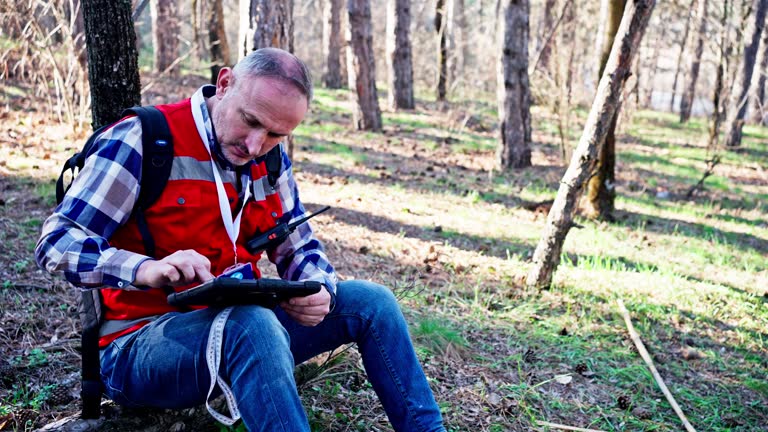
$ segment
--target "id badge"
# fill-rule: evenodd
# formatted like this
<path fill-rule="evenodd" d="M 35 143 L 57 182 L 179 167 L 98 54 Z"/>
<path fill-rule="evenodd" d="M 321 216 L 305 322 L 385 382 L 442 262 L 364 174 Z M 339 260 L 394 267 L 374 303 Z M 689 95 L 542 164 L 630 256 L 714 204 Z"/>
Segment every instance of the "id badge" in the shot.
<path fill-rule="evenodd" d="M 228 267 L 220 276 L 221 277 L 240 279 L 251 280 L 255 279 L 253 270 L 252 263 L 248 262 L 248 263 L 239 264 Z"/>

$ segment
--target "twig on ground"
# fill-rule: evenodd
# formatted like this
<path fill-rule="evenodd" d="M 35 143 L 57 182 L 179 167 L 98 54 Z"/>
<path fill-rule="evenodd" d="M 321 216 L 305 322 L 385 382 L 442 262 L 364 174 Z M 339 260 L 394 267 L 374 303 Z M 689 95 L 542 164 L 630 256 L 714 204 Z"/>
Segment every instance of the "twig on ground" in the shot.
<path fill-rule="evenodd" d="M 631 338 L 641 356 L 649 368 L 654 378 L 675 412 L 681 420 L 683 424 L 688 432 L 696 432 L 682 411 L 660 375 L 654 365 L 652 360 L 639 335 L 636 331 L 632 323 L 629 313 L 621 299 L 617 299 L 618 308 L 623 317 L 629 332 Z"/>
<path fill-rule="evenodd" d="M 582 432 L 602 432 L 604 431 L 594 429 L 590 429 L 577 427 L 564 425 L 553 423 L 541 421 L 537 421 L 538 426 L 545 426 L 551 428 L 563 430 Z"/>
<path fill-rule="evenodd" d="M 722 158 L 721 154 L 716 154 L 706 161 L 707 166 L 700 179 L 696 184 L 689 188 L 686 194 L 686 198 L 690 199 L 698 190 L 703 189 L 703 185 L 706 179 L 710 176 L 714 174 L 715 167 L 721 162 Z"/>

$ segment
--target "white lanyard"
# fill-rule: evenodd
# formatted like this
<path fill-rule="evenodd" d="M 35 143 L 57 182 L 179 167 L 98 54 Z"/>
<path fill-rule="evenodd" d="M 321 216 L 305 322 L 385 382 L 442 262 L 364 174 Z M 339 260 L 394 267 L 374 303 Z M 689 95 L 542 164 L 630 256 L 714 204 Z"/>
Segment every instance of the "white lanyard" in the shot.
<path fill-rule="evenodd" d="M 245 186 L 245 194 L 243 199 L 241 208 L 234 220 L 233 219 L 227 195 L 220 175 L 209 146 L 209 138 L 206 131 L 200 107 L 204 100 L 202 96 L 202 92 L 198 91 L 191 97 L 192 111 L 193 117 L 200 136 L 205 147 L 211 158 L 210 160 L 216 185 L 221 215 L 225 228 L 233 246 L 234 254 L 234 264 L 237 264 L 237 240 L 239 235 L 241 218 L 246 204 L 250 196 L 250 175 Z"/>

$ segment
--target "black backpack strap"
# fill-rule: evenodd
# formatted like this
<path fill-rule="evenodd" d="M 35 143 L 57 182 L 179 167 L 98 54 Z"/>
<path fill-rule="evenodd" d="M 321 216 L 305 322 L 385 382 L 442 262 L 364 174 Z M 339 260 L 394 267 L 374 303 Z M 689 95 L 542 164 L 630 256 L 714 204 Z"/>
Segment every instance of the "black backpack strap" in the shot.
<path fill-rule="evenodd" d="M 123 111 L 122 116 L 135 115 L 140 119 L 142 130 L 142 145 L 143 153 L 139 195 L 134 210 L 147 255 L 154 256 L 154 241 L 148 228 L 143 211 L 150 206 L 159 198 L 170 176 L 173 159 L 173 145 L 171 133 L 164 114 L 155 107 L 135 107 Z M 80 307 L 80 316 L 83 327 L 82 336 L 82 371 L 81 392 L 82 410 L 81 417 L 85 419 L 100 418 L 100 406 L 103 389 L 100 372 L 99 334 L 102 318 L 102 298 L 99 290 L 87 290 L 82 292 Z M 109 125 L 98 129 L 87 141 L 82 151 L 76 154 L 65 163 L 56 186 L 57 202 L 60 203 L 71 184 L 64 189 L 63 176 L 68 169 L 75 175 L 75 169 L 81 170 L 87 157 L 92 153 L 96 139 Z"/>
<path fill-rule="evenodd" d="M 134 214 L 137 219 L 137 225 L 143 239 L 146 255 L 154 257 L 155 253 L 155 244 L 148 227 L 144 213 L 159 197 L 165 187 L 170 176 L 173 160 L 173 139 L 167 121 L 163 113 L 155 107 L 134 107 L 123 111 L 123 116 L 134 114 L 139 117 L 142 127 L 142 143 L 143 147 L 141 185 L 138 199 L 134 209 Z"/>
<path fill-rule="evenodd" d="M 101 324 L 102 310 L 101 294 L 99 290 L 85 290 L 81 292 L 80 313 L 83 330 L 81 335 L 82 341 L 82 348 L 81 359 L 82 365 L 81 374 L 81 392 L 82 410 L 81 417 L 85 419 L 94 419 L 100 417 L 100 406 L 103 387 L 100 374 L 99 329 Z"/>
<path fill-rule="evenodd" d="M 60 204 L 64 196 L 71 186 L 72 180 L 65 188 L 64 183 L 64 175 L 68 169 L 71 173 L 72 179 L 74 180 L 75 174 L 75 170 L 79 171 L 83 168 L 86 158 L 93 152 L 96 139 L 108 128 L 113 125 L 106 125 L 99 128 L 89 137 L 81 151 L 76 153 L 65 162 L 59 177 L 56 183 L 56 200 L 57 204 Z"/>
<path fill-rule="evenodd" d="M 265 160 L 266 167 L 269 184 L 273 189 L 280 175 L 282 167 L 282 158 L 281 145 L 279 144 L 270 150 L 267 154 Z"/>

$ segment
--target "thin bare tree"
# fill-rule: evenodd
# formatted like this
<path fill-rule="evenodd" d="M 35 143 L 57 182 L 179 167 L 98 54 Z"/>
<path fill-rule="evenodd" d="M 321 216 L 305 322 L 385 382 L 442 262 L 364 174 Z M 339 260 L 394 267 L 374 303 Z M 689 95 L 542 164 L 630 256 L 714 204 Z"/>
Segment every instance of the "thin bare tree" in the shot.
<path fill-rule="evenodd" d="M 686 16 L 686 21 L 683 34 L 679 44 L 680 46 L 680 50 L 677 62 L 673 81 L 671 98 L 669 112 L 674 112 L 676 96 L 677 96 L 677 85 L 681 70 L 684 63 L 683 60 L 691 23 L 692 22 L 694 6 L 697 0 L 691 0 L 690 7 L 687 11 Z"/>
<path fill-rule="evenodd" d="M 598 157 L 592 175 L 588 181 L 584 198 L 582 202 L 586 217 L 612 221 L 615 197 L 615 173 L 616 145 L 615 132 L 619 109 L 615 109 L 616 117 L 610 122 L 605 139 L 600 141 L 598 149 Z M 625 8 L 626 0 L 610 0 L 600 61 L 599 75 L 602 76 L 612 49 Z"/>
<path fill-rule="evenodd" d="M 597 160 L 599 148 L 615 118 L 624 84 L 631 72 L 633 56 L 636 54 L 655 4 L 655 0 L 635 0 L 628 3 L 612 49 L 598 88 L 597 93 L 580 140 L 565 174 L 560 182 L 558 193 L 547 218 L 545 229 L 533 255 L 533 264 L 526 278 L 526 284 L 531 287 L 546 288 L 551 285 L 553 275 L 559 263 L 565 237 L 573 225 L 573 219 L 579 195 Z"/>
<path fill-rule="evenodd" d="M 500 140 L 497 150 L 497 166 L 502 170 L 531 167 L 531 118 L 530 111 L 531 99 L 528 70 L 529 6 L 528 0 L 505 0 L 501 2 L 497 28 L 497 101 L 500 130 Z"/>
<path fill-rule="evenodd" d="M 390 109 L 414 109 L 414 104 L 412 53 L 410 38 L 410 12 L 411 0 L 389 0 L 387 4 L 386 43 L 388 74 L 388 104 Z"/>
<path fill-rule="evenodd" d="M 727 130 L 725 145 L 730 148 L 740 146 L 742 137 L 742 130 L 745 120 L 748 103 L 749 92 L 761 35 L 765 25 L 766 13 L 768 9 L 768 0 L 754 0 L 754 18 L 745 34 L 748 39 L 745 40 L 743 55 L 740 64 L 737 82 L 731 98 L 726 125 Z"/>
<path fill-rule="evenodd" d="M 347 55 L 349 87 L 355 106 L 353 113 L 353 122 L 356 129 L 378 131 L 382 129 L 382 118 L 377 96 L 377 91 L 375 77 L 375 60 L 373 48 L 373 41 L 370 0 L 348 0 L 347 7 L 348 12 L 347 47 Z"/>
<path fill-rule="evenodd" d="M 341 29 L 341 18 L 343 6 L 342 0 L 325 0 L 323 4 L 323 58 L 325 58 L 325 71 L 323 75 L 323 82 L 326 87 L 332 89 L 337 89 L 341 88 L 343 83 L 341 71 L 342 34 Z"/>
<path fill-rule="evenodd" d="M 435 16 L 434 23 L 436 34 L 438 40 L 437 59 L 437 78 L 436 97 L 437 101 L 445 101 L 447 96 L 448 53 L 447 44 L 447 25 L 445 0 L 436 0 Z"/>
<path fill-rule="evenodd" d="M 760 125 L 768 125 L 768 119 L 766 106 L 765 106 L 768 101 L 766 101 L 766 79 L 768 72 L 768 31 L 764 29 L 763 32 L 763 38 L 761 43 L 762 47 L 762 56 L 759 65 L 757 82 L 756 83 L 753 107 L 753 123 Z"/>
<path fill-rule="evenodd" d="M 215 83 L 221 68 L 230 65 L 231 59 L 229 44 L 227 38 L 226 33 L 222 0 L 212 0 L 209 4 L 206 10 L 210 50 L 211 72 L 211 82 Z"/>
<path fill-rule="evenodd" d="M 550 71 L 550 57 L 552 50 L 549 40 L 553 29 L 555 20 L 554 19 L 556 0 L 545 0 L 544 5 L 539 23 L 537 34 L 537 49 L 538 53 L 537 67 L 545 71 Z"/>
<path fill-rule="evenodd" d="M 707 29 L 707 24 L 708 16 L 707 10 L 708 0 L 699 0 L 697 13 L 699 20 L 699 30 L 697 36 L 697 41 L 696 48 L 691 65 L 688 86 L 681 99 L 680 112 L 680 122 L 684 123 L 688 121 L 691 115 L 692 108 L 695 97 L 695 88 L 697 83 L 701 61 L 703 55 Z"/>
<path fill-rule="evenodd" d="M 177 60 L 180 56 L 178 38 L 180 31 L 179 13 L 178 0 L 158 0 L 150 2 L 150 8 L 152 20 L 152 34 L 154 61 L 154 68 L 156 72 L 166 73 L 170 76 L 175 77 L 179 75 L 179 69 Z"/>

